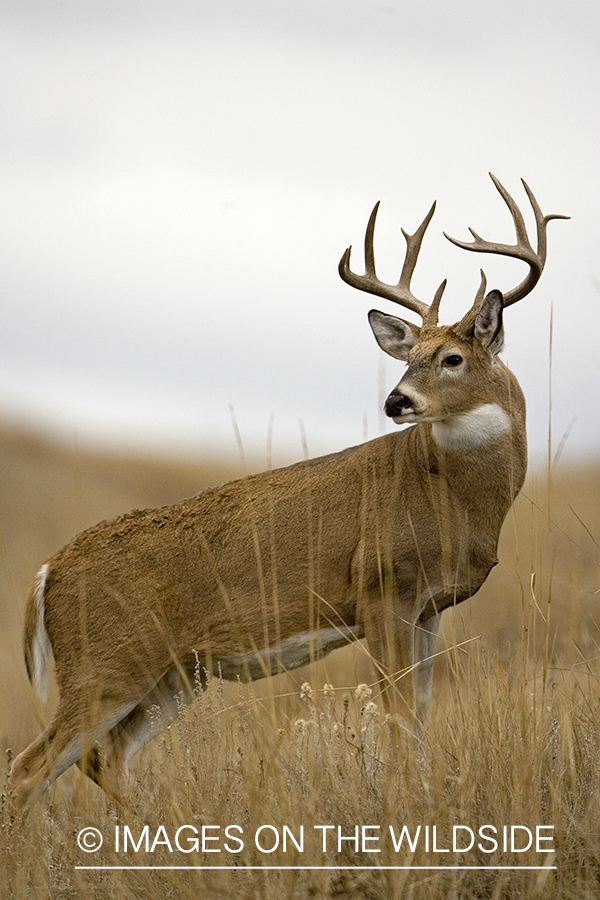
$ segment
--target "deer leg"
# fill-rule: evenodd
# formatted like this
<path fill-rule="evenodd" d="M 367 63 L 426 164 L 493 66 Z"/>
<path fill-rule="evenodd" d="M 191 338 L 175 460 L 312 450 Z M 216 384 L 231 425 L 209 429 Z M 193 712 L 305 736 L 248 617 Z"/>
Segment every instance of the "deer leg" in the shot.
<path fill-rule="evenodd" d="M 422 726 L 424 725 L 432 695 L 434 662 L 433 658 L 440 621 L 440 615 L 435 615 L 423 621 L 419 621 L 416 626 L 414 636 L 414 657 L 416 665 L 414 672 L 416 711 L 418 720 Z"/>
<path fill-rule="evenodd" d="M 393 604 L 385 605 L 380 603 L 376 613 L 372 609 L 363 624 L 369 650 L 375 666 L 380 686 L 380 692 L 386 711 L 397 721 L 402 722 L 414 733 L 416 723 L 415 687 L 414 666 L 415 661 L 414 646 L 414 632 L 410 625 L 397 618 Z"/>
<path fill-rule="evenodd" d="M 369 614 L 369 620 L 364 622 L 364 628 L 370 652 L 382 681 L 381 694 L 387 712 L 410 729 L 416 738 L 420 740 L 432 693 L 433 673 L 433 655 L 439 627 L 439 616 L 435 615 L 411 625 L 410 612 L 405 613 L 393 603 L 380 604 L 377 614 Z"/>
<path fill-rule="evenodd" d="M 53 720 L 40 736 L 16 758 L 11 770 L 11 780 L 14 786 L 17 804 L 23 809 L 30 807 L 59 776 L 78 760 L 94 742 L 109 731 L 136 706 L 136 700 L 125 702 L 116 708 L 114 701 L 109 704 L 96 703 L 92 707 L 95 726 L 90 728 L 90 709 L 66 703 L 63 699 Z"/>
<path fill-rule="evenodd" d="M 108 782 L 116 780 L 121 772 L 129 777 L 129 767 L 132 759 L 144 746 L 156 737 L 176 719 L 183 704 L 189 704 L 194 698 L 193 685 L 199 685 L 202 690 L 206 689 L 207 681 L 203 671 L 194 658 L 191 664 L 185 664 L 182 671 L 173 665 L 156 684 L 135 706 L 132 710 L 115 725 L 101 742 L 93 747 L 78 763 L 83 772 L 102 788 L 108 791 Z"/>

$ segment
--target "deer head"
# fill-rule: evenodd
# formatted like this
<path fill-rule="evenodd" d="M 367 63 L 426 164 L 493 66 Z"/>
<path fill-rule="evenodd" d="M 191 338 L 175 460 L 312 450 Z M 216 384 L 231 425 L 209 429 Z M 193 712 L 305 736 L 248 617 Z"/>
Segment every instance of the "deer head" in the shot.
<path fill-rule="evenodd" d="M 522 181 L 535 215 L 537 231 L 537 250 L 531 246 L 522 214 L 514 200 L 498 180 L 490 173 L 492 180 L 511 212 L 517 237 L 515 245 L 493 243 L 482 239 L 472 228 L 473 242 L 463 242 L 445 235 L 451 242 L 464 249 L 513 257 L 528 263 L 528 277 L 506 294 L 496 289 L 486 292 L 486 276 L 481 270 L 481 282 L 472 306 L 460 321 L 450 326 L 438 326 L 439 307 L 446 281 L 442 281 L 430 306 L 416 298 L 409 288 L 424 234 L 435 211 L 435 202 L 415 233 L 411 236 L 402 230 L 408 246 L 398 285 L 388 285 L 376 277 L 373 246 L 373 235 L 379 203 L 375 205 L 367 227 L 365 239 L 365 275 L 356 275 L 350 268 L 350 246 L 345 252 L 338 267 L 342 279 L 354 287 L 386 298 L 418 314 L 422 320 L 422 326 L 376 310 L 368 312 L 369 321 L 379 346 L 391 356 L 408 363 L 407 372 L 385 401 L 385 413 L 398 424 L 432 422 L 434 438 L 448 446 L 459 437 L 460 446 L 477 443 L 506 429 L 509 424 L 505 395 L 509 389 L 506 379 L 499 377 L 497 356 L 503 345 L 503 309 L 528 295 L 539 280 L 546 260 L 546 226 L 551 219 L 569 217 L 560 215 L 543 215 L 530 188 Z"/>

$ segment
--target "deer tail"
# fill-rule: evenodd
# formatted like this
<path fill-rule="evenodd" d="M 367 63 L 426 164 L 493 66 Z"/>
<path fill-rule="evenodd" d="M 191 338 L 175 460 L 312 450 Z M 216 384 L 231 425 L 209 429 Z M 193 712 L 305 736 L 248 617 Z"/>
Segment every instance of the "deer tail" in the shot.
<path fill-rule="evenodd" d="M 24 644 L 24 655 L 29 678 L 35 690 L 43 701 L 47 700 L 48 692 L 48 661 L 52 651 L 45 624 L 45 599 L 46 583 L 49 567 L 47 563 L 42 566 L 32 584 L 28 596 L 25 617 Z"/>

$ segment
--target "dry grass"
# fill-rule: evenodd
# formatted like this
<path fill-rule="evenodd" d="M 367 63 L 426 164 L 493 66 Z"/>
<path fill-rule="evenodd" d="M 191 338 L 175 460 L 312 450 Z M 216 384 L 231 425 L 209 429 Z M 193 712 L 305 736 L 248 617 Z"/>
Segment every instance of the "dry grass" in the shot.
<path fill-rule="evenodd" d="M 531 478 L 504 528 L 499 565 L 477 597 L 448 616 L 438 646 L 437 690 L 420 754 L 390 738 L 390 724 L 371 694 L 355 685 L 376 680 L 363 646 L 337 652 L 317 666 L 244 688 L 213 682 L 209 690 L 136 760 L 134 788 L 124 788 L 118 808 L 76 772 L 66 774 L 24 820 L 15 815 L 10 796 L 3 796 L 0 871 L 5 873 L 4 896 L 18 898 L 302 898 L 317 897 L 382 898 L 596 898 L 600 893 L 600 728 L 597 606 L 600 468 L 591 466 L 554 473 L 551 493 L 542 479 Z M 3 745 L 19 751 L 37 730 L 36 720 L 49 714 L 35 705 L 20 656 L 21 592 L 43 558 L 85 525 L 133 506 L 164 502 L 233 475 L 233 470 L 91 457 L 6 431 L 0 449 L 5 477 L 1 489 L 4 570 L 2 577 L 3 646 L 0 655 L 5 692 L 0 711 Z M 456 824 L 471 827 L 552 826 L 554 853 L 484 851 L 476 845 L 465 853 L 447 853 Z M 181 826 L 204 827 L 218 853 L 178 851 L 174 836 Z M 77 848 L 76 835 L 86 825 L 99 829 L 105 840 L 98 854 L 86 854 Z M 127 826 L 137 842 L 148 825 L 149 846 L 115 852 L 115 829 Z M 403 825 L 420 836 L 413 853 L 405 842 L 396 853 L 389 827 L 398 835 Z M 188 869 L 80 870 L 80 865 L 184 866 Z M 364 851 L 336 835 L 353 836 L 357 827 L 372 826 Z M 253 839 L 260 826 L 264 849 L 272 846 L 276 828 L 281 844 L 271 853 L 259 851 Z M 556 865 L 556 869 L 481 869 L 485 866 Z M 405 866 L 458 865 L 461 869 L 389 869 Z M 321 826 L 333 825 L 323 852 Z M 299 841 L 304 826 L 304 850 L 297 850 L 290 833 Z M 437 826 L 437 851 L 433 851 L 431 828 Z M 289 828 L 285 853 L 282 844 L 284 825 Z M 180 831 L 182 846 L 194 832 Z M 237 866 L 233 873 L 213 866 Z M 429 849 L 423 837 L 429 825 Z"/>

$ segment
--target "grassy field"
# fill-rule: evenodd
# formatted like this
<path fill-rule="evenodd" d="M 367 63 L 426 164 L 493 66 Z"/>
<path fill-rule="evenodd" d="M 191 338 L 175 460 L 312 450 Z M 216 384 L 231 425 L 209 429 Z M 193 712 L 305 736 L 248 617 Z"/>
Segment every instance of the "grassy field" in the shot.
<path fill-rule="evenodd" d="M 2 794 L 0 860 L 2 896 L 14 898 L 352 898 L 597 898 L 600 894 L 600 707 L 599 703 L 600 465 L 553 470 L 550 486 L 546 473 L 533 473 L 504 526 L 499 563 L 477 597 L 446 614 L 438 646 L 436 691 L 420 753 L 391 741 L 390 724 L 376 700 L 376 677 L 363 644 L 337 652 L 314 666 L 245 687 L 212 682 L 209 690 L 135 760 L 133 786 L 123 785 L 122 802 L 117 807 L 77 772 L 65 774 L 25 819 L 17 816 L 7 793 Z M 240 465 L 201 461 L 197 463 L 94 454 L 5 428 L 0 430 L 0 597 L 2 620 L 0 659 L 0 732 L 6 763 L 33 738 L 52 711 L 39 705 L 26 679 L 20 638 L 24 590 L 43 559 L 86 526 L 130 508 L 166 503 L 242 473 Z M 98 829 L 105 839 L 98 853 L 84 853 L 76 837 L 85 826 Z M 139 867 L 90 871 L 86 866 Z"/>

